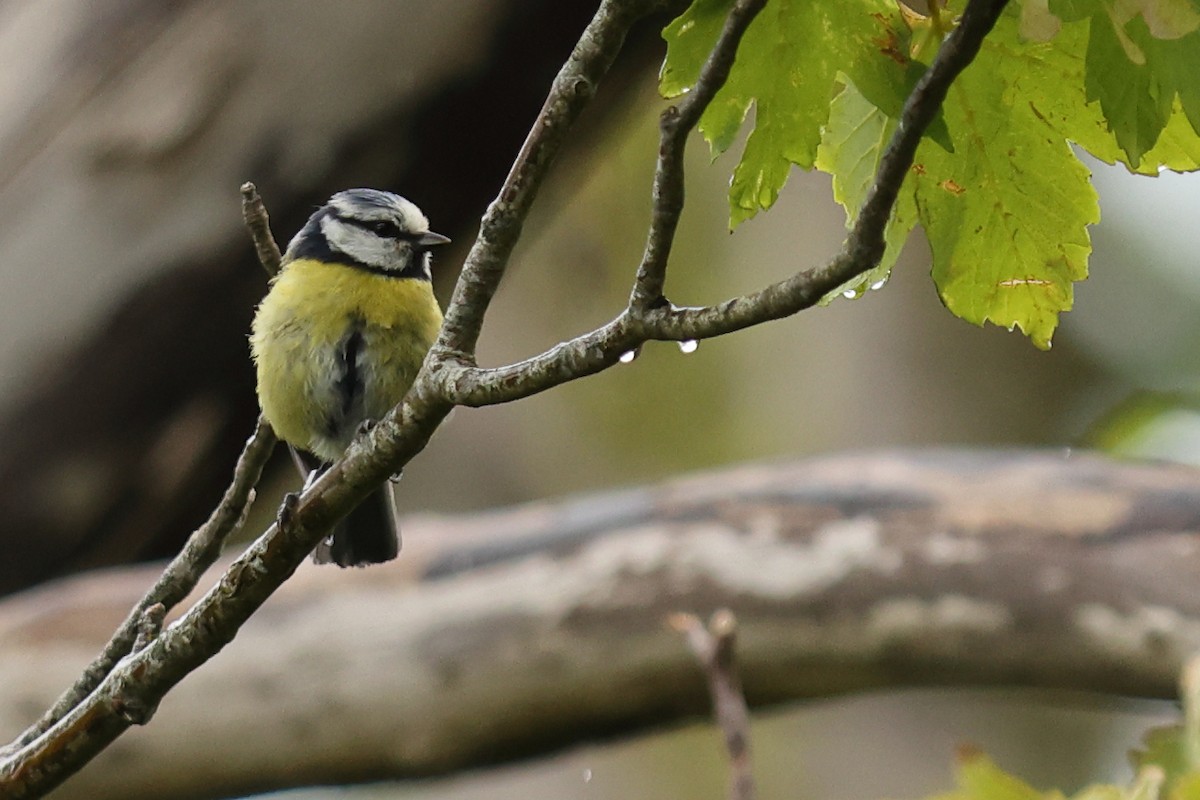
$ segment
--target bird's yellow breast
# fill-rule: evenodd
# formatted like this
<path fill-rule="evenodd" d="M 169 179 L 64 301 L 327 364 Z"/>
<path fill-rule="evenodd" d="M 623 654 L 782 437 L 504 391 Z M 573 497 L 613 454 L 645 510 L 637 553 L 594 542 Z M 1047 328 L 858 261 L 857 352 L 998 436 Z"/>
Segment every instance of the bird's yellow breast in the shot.
<path fill-rule="evenodd" d="M 255 317 L 250 342 L 257 369 L 258 394 L 263 413 L 281 438 L 331 461 L 340 456 L 362 420 L 379 418 L 405 395 L 441 326 L 442 315 L 428 280 L 382 276 L 345 265 L 302 259 L 288 263 L 275 278 Z M 352 368 L 361 390 L 352 408 L 347 405 L 345 360 L 347 337 L 356 336 L 357 360 Z"/>

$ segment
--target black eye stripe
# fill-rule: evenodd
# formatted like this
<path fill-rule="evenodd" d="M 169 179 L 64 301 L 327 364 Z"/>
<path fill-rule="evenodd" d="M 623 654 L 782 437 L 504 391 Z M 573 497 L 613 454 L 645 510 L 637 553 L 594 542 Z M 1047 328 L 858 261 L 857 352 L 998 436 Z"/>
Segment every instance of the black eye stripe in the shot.
<path fill-rule="evenodd" d="M 366 227 L 373 232 L 386 238 L 398 238 L 402 234 L 400 229 L 394 222 L 383 220 L 369 222 Z"/>
<path fill-rule="evenodd" d="M 396 223 L 390 220 L 363 220 L 358 218 L 337 216 L 340 221 L 367 231 L 385 238 L 403 240 L 414 240 L 419 238 L 419 234 L 403 231 Z"/>

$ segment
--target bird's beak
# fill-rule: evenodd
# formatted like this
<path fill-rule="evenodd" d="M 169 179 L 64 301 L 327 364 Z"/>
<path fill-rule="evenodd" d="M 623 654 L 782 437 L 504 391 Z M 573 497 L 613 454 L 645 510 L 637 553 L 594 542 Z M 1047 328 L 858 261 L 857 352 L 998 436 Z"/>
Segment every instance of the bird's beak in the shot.
<path fill-rule="evenodd" d="M 425 250 L 450 243 L 451 240 L 445 236 L 431 231 L 422 234 L 416 240 L 416 244 L 421 250 Z"/>

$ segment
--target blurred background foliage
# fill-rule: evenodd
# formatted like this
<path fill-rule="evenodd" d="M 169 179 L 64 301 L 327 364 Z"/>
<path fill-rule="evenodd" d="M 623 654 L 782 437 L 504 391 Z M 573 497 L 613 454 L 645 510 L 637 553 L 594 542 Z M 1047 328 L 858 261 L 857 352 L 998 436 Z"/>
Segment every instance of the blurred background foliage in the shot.
<path fill-rule="evenodd" d="M 593 3 L 519 2 L 434 4 L 362 0 L 350 5 L 279 0 L 163 4 L 142 0 L 48 0 L 1 5 L 0 134 L 0 380 L 0 507 L 9 589 L 76 569 L 168 554 L 215 502 L 256 413 L 244 335 L 264 282 L 238 218 L 238 184 L 258 181 L 282 244 L 328 193 L 354 184 L 396 190 L 418 203 L 456 244 L 436 264 L 435 284 L 446 299 L 476 223 Z M 1096 164 L 1104 220 L 1093 229 L 1092 277 L 1081 285 L 1049 352 L 1039 352 L 1018 334 L 960 323 L 941 307 L 928 275 L 928 250 L 914 234 L 886 287 L 682 352 L 674 343 L 652 343 L 631 363 L 513 405 L 457 411 L 405 474 L 397 495 L 404 514 L 455 512 L 621 485 L 747 460 L 794 458 L 834 450 L 943 445 L 1097 447 L 1141 457 L 1196 461 L 1200 436 L 1200 317 L 1195 312 L 1200 285 L 1200 187 L 1194 175 L 1139 178 Z M 1026 777 L 1075 785 L 1122 770 L 1116 755 L 1162 706 L 1100 704 L 1116 716 L 1086 732 L 1069 728 L 1079 716 L 1095 717 L 1097 701 L 928 692 L 846 700 L 759 722 L 756 743 L 768 797 L 914 796 L 950 784 L 950 743 L 969 737 Z M 640 33 L 546 186 L 486 323 L 479 359 L 487 366 L 522 359 L 609 319 L 624 304 L 644 240 L 657 139 L 656 65 L 662 50 L 652 25 Z M 725 190 L 736 151 L 713 164 L 699 139 L 690 150 L 687 206 L 671 266 L 667 295 L 677 304 L 716 302 L 828 259 L 842 241 L 845 225 L 826 176 L 796 173 L 774 209 L 729 234 Z M 389 797 L 553 796 L 558 797 L 719 797 L 724 785 L 716 735 L 691 727 L 665 740 L 658 736 L 432 786 L 379 790 Z M 297 481 L 282 457 L 271 473 L 250 531 L 274 515 L 274 500 Z M 141 492 L 149 477 L 176 476 L 174 483 Z"/>

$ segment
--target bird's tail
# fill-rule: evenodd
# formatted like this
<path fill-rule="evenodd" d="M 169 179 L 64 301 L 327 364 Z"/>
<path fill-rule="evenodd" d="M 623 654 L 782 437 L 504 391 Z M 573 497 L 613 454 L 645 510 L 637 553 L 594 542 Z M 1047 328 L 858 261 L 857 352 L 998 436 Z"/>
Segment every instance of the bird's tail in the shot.
<path fill-rule="evenodd" d="M 382 487 L 371 495 L 336 526 L 331 534 L 314 549 L 313 560 L 316 564 L 334 563 L 342 567 L 359 566 L 387 562 L 397 557 L 400 547 L 400 538 L 391 486 L 386 482 Z"/>

